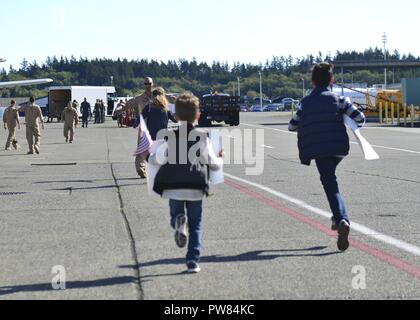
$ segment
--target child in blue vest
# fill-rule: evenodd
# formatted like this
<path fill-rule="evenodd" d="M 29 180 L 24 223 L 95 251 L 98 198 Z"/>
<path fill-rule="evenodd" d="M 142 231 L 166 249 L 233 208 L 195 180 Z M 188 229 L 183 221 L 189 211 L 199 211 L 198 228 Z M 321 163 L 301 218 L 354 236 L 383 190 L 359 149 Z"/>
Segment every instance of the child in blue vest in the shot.
<path fill-rule="evenodd" d="M 333 214 L 333 230 L 337 230 L 339 235 L 337 244 L 340 251 L 345 251 L 349 248 L 350 220 L 337 183 L 336 171 L 338 164 L 349 154 L 350 146 L 349 139 L 343 117 L 345 113 L 362 127 L 365 122 L 365 115 L 355 107 L 348 98 L 340 97 L 329 90 L 334 81 L 332 64 L 323 63 L 315 66 L 312 73 L 312 80 L 314 88 L 311 94 L 304 98 L 289 125 L 289 131 L 298 131 L 298 145 L 302 164 L 310 165 L 312 160 L 315 160 L 321 179 L 326 194 Z"/>
<path fill-rule="evenodd" d="M 184 93 L 176 100 L 176 116 L 180 124 L 179 129 L 172 131 L 167 131 L 167 142 L 154 154 L 150 155 L 149 162 L 162 166 L 156 176 L 154 183 L 154 191 L 165 199 L 169 200 L 171 220 L 171 225 L 175 231 L 175 240 L 178 247 L 183 248 L 188 244 L 188 250 L 186 261 L 189 273 L 197 273 L 201 270 L 199 266 L 201 253 L 203 200 L 205 196 L 209 196 L 209 170 L 218 171 L 223 167 L 223 150 L 217 156 L 206 131 L 195 129 L 194 125 L 200 117 L 199 104 L 199 99 L 190 93 Z"/>

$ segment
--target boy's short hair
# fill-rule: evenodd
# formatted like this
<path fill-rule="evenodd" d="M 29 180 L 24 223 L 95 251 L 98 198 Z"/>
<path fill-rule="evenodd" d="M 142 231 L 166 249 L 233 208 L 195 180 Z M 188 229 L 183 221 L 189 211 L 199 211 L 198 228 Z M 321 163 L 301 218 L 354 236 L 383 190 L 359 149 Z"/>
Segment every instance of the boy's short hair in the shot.
<path fill-rule="evenodd" d="M 34 97 L 30 97 L 30 100 L 29 98 L 30 103 L 34 103 L 35 101 Z"/>
<path fill-rule="evenodd" d="M 190 92 L 185 92 L 178 97 L 175 104 L 176 113 L 178 120 L 182 121 L 186 121 L 192 124 L 196 119 L 198 111 L 199 113 L 200 100 Z"/>
<path fill-rule="evenodd" d="M 13 99 L 12 101 L 11 99 L 11 105 L 15 105 L 16 103 L 17 102 Z"/>
<path fill-rule="evenodd" d="M 312 80 L 316 87 L 328 87 L 331 83 L 333 79 L 333 73 L 334 67 L 332 64 L 328 63 L 321 63 L 314 66 L 312 72 Z"/>

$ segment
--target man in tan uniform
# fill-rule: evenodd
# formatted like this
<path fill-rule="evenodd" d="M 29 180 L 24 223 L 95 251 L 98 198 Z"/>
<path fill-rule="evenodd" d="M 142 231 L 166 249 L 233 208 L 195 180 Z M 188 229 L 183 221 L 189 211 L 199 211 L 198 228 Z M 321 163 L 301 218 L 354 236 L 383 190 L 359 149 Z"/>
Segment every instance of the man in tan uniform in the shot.
<path fill-rule="evenodd" d="M 125 105 L 121 105 L 117 107 L 116 111 L 120 113 L 130 111 L 128 110 L 133 110 L 133 115 L 134 119 L 140 119 L 140 116 L 147 105 L 151 104 L 153 101 L 152 93 L 153 91 L 153 78 L 147 77 L 144 82 L 145 88 L 145 92 L 141 95 L 137 96 L 134 98 L 126 102 Z M 137 155 L 135 163 L 136 170 L 141 178 L 146 178 L 146 161 Z M 140 144 L 140 135 L 138 139 L 138 144 Z"/>
<path fill-rule="evenodd" d="M 134 110 L 134 117 L 139 118 L 146 106 L 153 102 L 152 94 L 154 87 L 154 83 L 152 78 L 148 77 L 145 80 L 145 92 L 141 95 L 137 96 L 134 98 L 126 102 L 124 106 L 119 106 L 116 110 L 121 113 L 130 110 Z M 175 103 L 176 99 L 175 97 L 167 95 L 166 97 L 170 103 Z"/>
<path fill-rule="evenodd" d="M 78 113 L 69 101 L 67 108 L 65 108 L 62 114 L 62 120 L 64 123 L 64 136 L 66 139 L 66 143 L 68 142 L 73 143 L 74 137 L 74 128 L 77 127 L 79 120 Z M 69 132 L 70 134 L 70 139 L 69 136 Z"/>
<path fill-rule="evenodd" d="M 11 144 L 16 151 L 19 147 L 18 143 L 16 139 L 16 128 L 17 126 L 20 131 L 20 126 L 18 110 L 16 107 L 16 103 L 13 99 L 11 102 L 11 106 L 10 106 L 4 111 L 3 118 L 4 128 L 9 131 L 5 149 L 7 151 L 11 151 Z"/>
<path fill-rule="evenodd" d="M 44 129 L 44 121 L 41 110 L 39 106 L 35 104 L 35 98 L 31 97 L 28 106 L 21 107 L 19 111 L 25 112 L 26 132 L 26 136 L 29 146 L 29 150 L 28 154 L 40 153 L 40 141 L 41 135 L 40 133 L 39 122 L 41 122 L 43 131 Z M 35 136 L 35 142 L 33 141 Z"/>
<path fill-rule="evenodd" d="M 153 80 L 153 79 L 149 77 L 145 79 L 145 92 L 141 95 L 137 96 L 126 103 L 125 106 L 120 106 L 120 107 L 116 109 L 120 112 L 126 112 L 131 109 L 134 111 L 134 117 L 137 118 L 140 116 L 146 106 L 152 102 Z"/>

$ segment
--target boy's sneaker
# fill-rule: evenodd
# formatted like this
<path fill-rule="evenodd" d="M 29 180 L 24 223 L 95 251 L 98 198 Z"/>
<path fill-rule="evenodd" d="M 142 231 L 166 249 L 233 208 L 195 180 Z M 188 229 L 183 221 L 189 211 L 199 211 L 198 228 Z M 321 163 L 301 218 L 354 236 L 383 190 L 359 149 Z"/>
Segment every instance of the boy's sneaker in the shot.
<path fill-rule="evenodd" d="M 188 273 L 192 274 L 196 274 L 200 272 L 201 270 L 201 269 L 197 263 L 195 262 L 189 262 L 187 263 Z"/>
<path fill-rule="evenodd" d="M 40 153 L 40 151 L 39 146 L 34 146 L 35 153 L 39 155 Z"/>
<path fill-rule="evenodd" d="M 175 230 L 176 231 L 175 236 L 175 241 L 178 247 L 182 248 L 186 247 L 188 241 L 187 226 L 187 219 L 185 214 L 179 214 L 176 219 Z"/>
<path fill-rule="evenodd" d="M 332 219 L 332 225 L 331 230 L 334 231 L 338 231 L 338 227 L 335 221 L 334 217 L 332 217 L 331 221 Z"/>
<path fill-rule="evenodd" d="M 350 225 L 346 220 L 342 220 L 339 225 L 338 228 L 338 233 L 339 235 L 337 245 L 339 250 L 342 252 L 346 251 L 349 247 L 350 246 L 349 239 L 350 229 Z"/>
<path fill-rule="evenodd" d="M 19 143 L 18 145 L 18 140 L 17 142 L 16 140 L 12 142 L 12 145 L 15 150 L 19 150 L 20 148 Z"/>

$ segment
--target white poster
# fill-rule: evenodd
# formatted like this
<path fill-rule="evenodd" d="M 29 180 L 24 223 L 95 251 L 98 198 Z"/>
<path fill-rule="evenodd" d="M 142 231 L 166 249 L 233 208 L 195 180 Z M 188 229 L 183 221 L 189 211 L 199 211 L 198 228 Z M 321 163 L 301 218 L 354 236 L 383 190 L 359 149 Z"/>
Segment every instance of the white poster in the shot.
<path fill-rule="evenodd" d="M 209 135 L 213 146 L 214 152 L 217 156 L 219 155 L 221 150 L 222 150 L 221 143 L 221 138 L 220 131 L 218 130 L 211 130 Z M 224 175 L 223 166 L 221 170 L 215 171 L 210 171 L 210 183 L 213 185 L 223 184 L 225 182 L 224 179 Z"/>
<path fill-rule="evenodd" d="M 148 161 L 146 169 L 147 173 L 147 181 L 148 191 L 150 196 L 156 196 L 160 198 L 161 198 L 161 196 L 153 191 L 154 187 L 155 178 L 157 174 L 161 167 L 160 165 L 156 165 L 149 162 Z M 156 154 L 160 148 L 161 147 L 166 143 L 163 139 L 158 141 L 154 142 L 150 150 L 150 154 Z"/>
<path fill-rule="evenodd" d="M 365 160 L 371 161 L 380 159 L 379 155 L 378 155 L 370 144 L 362 135 L 360 129 L 357 124 L 356 122 L 346 115 L 344 115 L 344 121 L 347 126 L 353 131 L 356 138 L 364 154 Z"/>

